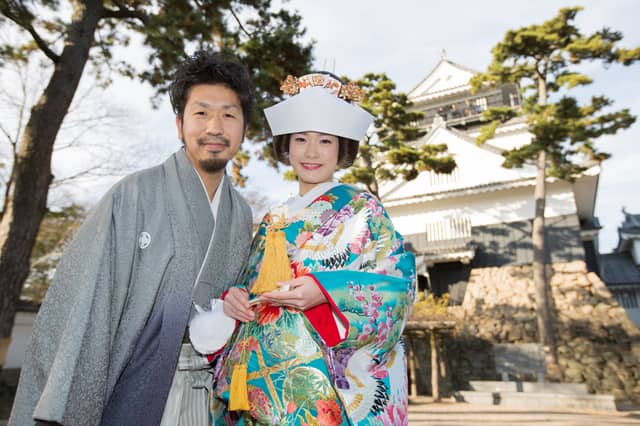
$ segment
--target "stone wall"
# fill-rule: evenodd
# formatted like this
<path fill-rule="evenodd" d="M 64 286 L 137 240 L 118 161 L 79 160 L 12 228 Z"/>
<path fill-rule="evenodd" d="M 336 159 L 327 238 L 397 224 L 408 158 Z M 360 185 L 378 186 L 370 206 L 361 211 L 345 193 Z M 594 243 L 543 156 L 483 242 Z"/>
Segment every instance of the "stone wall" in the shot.
<path fill-rule="evenodd" d="M 591 392 L 614 395 L 620 401 L 640 402 L 640 331 L 628 317 L 596 274 L 587 272 L 584 261 L 554 264 L 550 270 L 551 284 L 555 309 L 555 329 L 558 346 L 559 362 L 563 370 L 563 381 L 573 383 L 585 383 Z M 452 308 L 451 313 L 459 320 L 455 336 L 445 338 L 444 349 L 448 370 L 446 387 L 465 389 L 470 379 L 497 380 L 491 347 L 492 343 L 522 343 L 537 342 L 537 327 L 531 266 L 503 266 L 472 269 L 462 306 Z M 427 355 L 421 350 L 419 356 Z"/>

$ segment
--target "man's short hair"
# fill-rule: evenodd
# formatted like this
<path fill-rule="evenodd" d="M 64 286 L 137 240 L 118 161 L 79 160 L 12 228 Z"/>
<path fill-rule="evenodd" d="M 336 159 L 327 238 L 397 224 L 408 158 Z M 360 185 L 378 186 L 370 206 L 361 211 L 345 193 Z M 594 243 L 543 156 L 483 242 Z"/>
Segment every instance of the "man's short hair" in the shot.
<path fill-rule="evenodd" d="M 250 123 L 254 108 L 255 102 L 252 82 L 247 68 L 234 57 L 228 55 L 205 50 L 199 50 L 179 64 L 175 72 L 173 80 L 169 88 L 170 99 L 174 113 L 182 118 L 189 93 L 192 87 L 199 84 L 221 84 L 234 91 L 237 95 L 241 104 L 245 127 Z"/>
<path fill-rule="evenodd" d="M 358 141 L 342 137 L 338 137 L 339 144 L 338 151 L 338 161 L 337 165 L 341 168 L 346 168 L 352 166 L 358 153 L 359 142 Z M 291 134 L 286 134 L 273 137 L 273 150 L 277 160 L 286 165 L 290 165 L 289 155 Z"/>

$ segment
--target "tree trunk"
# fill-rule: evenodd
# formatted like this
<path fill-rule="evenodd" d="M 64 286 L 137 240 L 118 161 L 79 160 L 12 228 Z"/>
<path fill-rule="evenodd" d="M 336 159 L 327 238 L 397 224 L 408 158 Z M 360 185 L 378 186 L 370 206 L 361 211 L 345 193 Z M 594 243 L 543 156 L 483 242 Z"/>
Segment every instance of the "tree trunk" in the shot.
<path fill-rule="evenodd" d="M 536 294 L 536 314 L 538 321 L 538 338 L 544 349 L 545 359 L 547 366 L 547 377 L 552 381 L 559 381 L 563 378 L 558 361 L 558 354 L 553 327 L 553 303 L 551 290 L 549 283 L 545 261 L 545 238 L 544 234 L 545 226 L 544 214 L 546 191 L 546 176 L 547 154 L 544 150 L 538 154 L 538 175 L 536 179 L 535 199 L 536 203 L 535 217 L 533 221 L 533 230 L 531 239 L 533 243 L 533 283 Z"/>
<path fill-rule="evenodd" d="M 536 308 L 539 341 L 543 345 L 545 353 L 548 378 L 552 381 L 560 381 L 561 375 L 557 355 L 557 351 L 553 325 L 551 292 L 546 271 L 545 218 L 546 192 L 546 180 L 547 152 L 543 149 L 538 154 L 536 183 L 535 190 L 535 213 L 532 230 L 533 258 L 533 280 L 536 297 Z M 538 74 L 538 105 L 547 105 L 547 87 L 546 80 L 543 74 Z"/>
<path fill-rule="evenodd" d="M 30 116 L 18 148 L 13 186 L 0 223 L 0 338 L 5 344 L 10 337 L 15 318 L 16 308 L 22 288 L 30 269 L 30 256 L 40 224 L 46 210 L 48 190 L 52 180 L 51 169 L 51 157 L 56 137 L 76 91 L 93 42 L 102 7 L 102 0 L 87 0 L 82 2 L 74 2 L 73 16 L 63 51 L 56 64 L 52 77 L 36 105 L 32 108 Z M 0 368 L 4 363 L 4 355 L 0 360 Z"/>
<path fill-rule="evenodd" d="M 553 329 L 551 294 L 546 270 L 545 223 L 544 213 L 545 209 L 546 185 L 546 152 L 543 150 L 538 153 L 537 175 L 535 191 L 535 214 L 532 232 L 533 254 L 533 280 L 536 298 L 536 308 L 539 341 L 544 346 L 549 379 L 556 381 L 560 379 L 559 375 L 556 345 Z"/>

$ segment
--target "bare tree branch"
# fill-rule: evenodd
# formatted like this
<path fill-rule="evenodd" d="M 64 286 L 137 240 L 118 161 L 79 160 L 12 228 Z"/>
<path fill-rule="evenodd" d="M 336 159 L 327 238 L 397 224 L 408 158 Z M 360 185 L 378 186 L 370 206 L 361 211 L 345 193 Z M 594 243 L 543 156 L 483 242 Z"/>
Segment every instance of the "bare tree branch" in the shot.
<path fill-rule="evenodd" d="M 93 147 L 97 147 L 104 148 L 104 145 L 96 143 L 97 144 L 88 143 L 83 138 L 86 134 L 94 130 L 99 128 L 104 125 L 108 126 L 109 124 L 106 120 L 103 122 L 97 122 L 93 124 L 81 123 L 77 124 L 80 126 L 84 126 L 80 130 L 80 132 L 74 136 L 69 140 L 64 142 L 58 143 L 54 146 L 54 151 L 59 152 L 66 149 L 82 147 L 83 149 Z"/>
<path fill-rule="evenodd" d="M 116 106 L 107 103 L 101 98 L 102 92 L 96 84 L 90 84 L 77 90 L 76 97 L 61 127 L 61 134 L 53 148 L 58 153 L 75 150 L 68 158 L 74 157 L 76 152 L 85 154 L 87 159 L 84 163 L 77 163 L 82 170 L 70 170 L 67 165 L 51 185 L 51 189 L 60 189 L 93 179 L 108 178 L 128 173 L 135 169 L 130 165 L 122 165 L 122 159 L 127 156 L 118 152 L 113 143 L 104 143 L 101 139 L 106 129 L 121 129 L 127 120 L 127 113 Z M 0 141 L 6 139 L 11 146 L 10 150 L 3 147 L 2 156 L 6 159 L 0 183 L 0 209 L 6 205 L 11 196 L 14 180 L 17 149 L 25 126 L 25 120 L 41 89 L 41 78 L 46 78 L 46 72 L 42 73 L 35 55 L 29 57 L 26 62 L 7 62 L 0 72 L 0 127 Z M 7 44 L 16 42 L 7 39 Z M 23 35 L 22 42 L 29 36 Z M 45 66 L 50 67 L 48 59 Z"/>
<path fill-rule="evenodd" d="M 14 142 L 8 130 L 0 123 L 0 132 L 2 132 L 10 143 L 13 144 Z"/>
<path fill-rule="evenodd" d="M 231 6 L 230 8 L 229 8 L 232 15 L 235 19 L 240 28 L 248 37 L 252 37 L 252 35 L 243 25 L 243 24 L 238 16 Z"/>
<path fill-rule="evenodd" d="M 18 69 L 17 72 L 20 77 L 20 84 L 22 95 L 21 97 L 22 101 L 19 106 L 18 119 L 16 129 L 15 139 L 13 140 L 14 150 L 15 152 L 15 147 L 20 139 L 22 133 L 24 121 L 25 113 L 26 108 L 27 110 L 28 96 L 28 73 L 23 69 Z"/>

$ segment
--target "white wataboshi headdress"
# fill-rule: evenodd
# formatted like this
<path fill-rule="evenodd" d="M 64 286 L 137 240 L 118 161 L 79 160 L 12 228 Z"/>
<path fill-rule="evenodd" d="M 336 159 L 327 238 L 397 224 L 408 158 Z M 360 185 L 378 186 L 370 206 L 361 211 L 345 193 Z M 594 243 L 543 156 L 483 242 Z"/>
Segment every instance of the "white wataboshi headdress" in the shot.
<path fill-rule="evenodd" d="M 358 101 L 362 95 L 362 90 L 354 83 L 344 84 L 329 74 L 315 73 L 296 78 L 289 75 L 283 83 L 281 88 L 285 94 L 294 95 L 289 98 L 277 104 L 265 109 L 265 114 L 273 136 L 277 136 L 310 131 L 334 135 L 357 141 L 364 137 L 368 127 L 372 124 L 374 117 L 366 111 L 351 101 Z"/>

